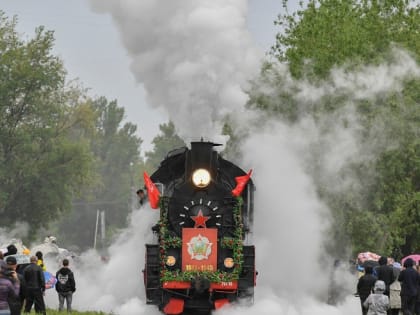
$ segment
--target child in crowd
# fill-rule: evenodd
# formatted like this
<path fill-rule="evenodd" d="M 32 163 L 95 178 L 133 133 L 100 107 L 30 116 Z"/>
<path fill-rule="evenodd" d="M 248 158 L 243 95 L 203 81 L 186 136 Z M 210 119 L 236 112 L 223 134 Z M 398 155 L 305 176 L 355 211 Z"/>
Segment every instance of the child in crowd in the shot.
<path fill-rule="evenodd" d="M 37 261 L 37 265 L 41 267 L 43 271 L 46 271 L 46 267 L 44 263 L 43 257 L 43 253 L 41 251 L 37 251 L 35 255 L 36 256 L 38 260 Z"/>
<path fill-rule="evenodd" d="M 387 311 L 389 307 L 389 297 L 384 294 L 385 290 L 385 282 L 381 280 L 375 281 L 374 292 L 375 293 L 371 293 L 368 297 L 363 304 L 368 310 L 368 311 L 367 315 L 387 315 Z"/>

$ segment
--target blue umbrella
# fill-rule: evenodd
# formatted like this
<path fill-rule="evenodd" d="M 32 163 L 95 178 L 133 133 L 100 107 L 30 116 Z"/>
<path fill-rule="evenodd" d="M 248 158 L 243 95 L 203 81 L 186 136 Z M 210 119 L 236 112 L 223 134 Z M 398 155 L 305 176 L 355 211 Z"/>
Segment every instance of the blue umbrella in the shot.
<path fill-rule="evenodd" d="M 47 271 L 44 271 L 45 284 L 46 288 L 47 289 L 54 288 L 57 281 L 56 277 L 51 273 Z"/>

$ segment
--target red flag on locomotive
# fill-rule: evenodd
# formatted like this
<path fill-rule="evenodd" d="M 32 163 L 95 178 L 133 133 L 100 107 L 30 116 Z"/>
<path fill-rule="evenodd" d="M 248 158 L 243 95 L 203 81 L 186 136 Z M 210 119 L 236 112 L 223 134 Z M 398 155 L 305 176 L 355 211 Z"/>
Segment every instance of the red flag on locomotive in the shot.
<path fill-rule="evenodd" d="M 235 179 L 237 183 L 236 187 L 232 190 L 232 195 L 236 197 L 240 196 L 245 187 L 249 180 L 252 173 L 252 168 L 246 175 L 235 177 Z"/>
<path fill-rule="evenodd" d="M 146 188 L 147 189 L 149 202 L 152 209 L 157 209 L 159 204 L 159 201 L 160 193 L 156 186 L 151 180 L 147 173 L 145 171 L 143 175 L 144 176 L 144 180 Z"/>

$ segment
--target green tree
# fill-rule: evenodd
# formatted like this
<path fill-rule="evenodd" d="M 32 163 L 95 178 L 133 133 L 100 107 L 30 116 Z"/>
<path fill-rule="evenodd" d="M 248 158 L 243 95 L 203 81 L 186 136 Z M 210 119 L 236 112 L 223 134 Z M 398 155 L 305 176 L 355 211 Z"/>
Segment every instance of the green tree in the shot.
<path fill-rule="evenodd" d="M 329 81 L 331 70 L 337 66 L 349 71 L 359 69 L 364 66 L 390 62 L 396 56 L 391 52 L 394 46 L 408 51 L 418 62 L 420 58 L 420 7 L 416 1 L 397 0 L 383 1 L 372 0 L 368 1 L 350 0 L 315 0 L 308 2 L 304 9 L 302 1 L 300 9 L 296 12 L 279 15 L 276 23 L 280 29 L 270 53 L 274 60 L 288 66 L 293 79 L 304 79 L 316 87 Z M 278 68 L 276 62 L 268 61 L 263 65 L 260 78 L 251 88 L 249 106 L 264 111 L 292 122 L 309 113 L 316 117 L 326 112 L 334 111 L 346 104 L 348 96 L 340 93 L 325 96 L 319 103 L 303 104 L 292 97 L 300 92 L 301 87 L 293 82 L 285 73 L 284 68 Z M 362 100 L 357 106 L 359 111 L 368 116 L 374 115 L 378 104 L 367 103 Z M 287 7 L 288 0 L 283 0 L 284 7 Z"/>
<path fill-rule="evenodd" d="M 87 143 L 71 133 L 73 125 L 85 125 L 80 118 L 80 108 L 73 101 L 80 91 L 65 85 L 65 70 L 60 59 L 51 53 L 54 41 L 53 33 L 41 27 L 36 29 L 34 38 L 27 41 L 21 40 L 16 30 L 17 18 L 9 19 L 0 11 L 0 207 L 1 225 L 8 226 L 19 220 L 28 222 L 32 232 L 71 208 L 71 199 L 80 192 L 80 188 L 88 184 L 91 179 L 92 156 Z"/>
<path fill-rule="evenodd" d="M 149 151 L 145 153 L 146 160 L 145 169 L 147 171 L 150 173 L 157 169 L 160 163 L 166 156 L 170 151 L 187 145 L 185 143 L 176 133 L 175 127 L 172 122 L 167 122 L 169 123 L 159 125 L 160 134 L 155 137 L 152 142 L 153 146 L 153 151 Z"/>
<path fill-rule="evenodd" d="M 332 67 L 348 65 L 352 67 L 356 65 L 381 62 L 388 55 L 390 47 L 395 44 L 417 55 L 420 47 L 420 9 L 416 0 L 390 0 L 386 1 L 376 0 L 315 0 L 308 2 L 306 9 L 302 9 L 292 14 L 280 15 L 275 23 L 283 29 L 276 37 L 276 43 L 273 47 L 271 53 L 281 61 L 289 63 L 292 74 L 297 77 L 327 77 Z M 283 1 L 285 8 L 288 1 Z M 420 60 L 418 55 L 416 60 Z"/>
<path fill-rule="evenodd" d="M 311 102 L 299 102 L 295 96 L 300 92 L 300 82 L 310 83 L 314 87 L 332 83 L 331 69 L 339 67 L 347 72 L 359 70 L 366 66 L 388 64 L 396 60 L 395 48 L 406 50 L 416 61 L 420 61 L 420 7 L 416 1 L 394 0 L 387 1 L 371 0 L 314 0 L 294 13 L 281 15 L 276 22 L 281 31 L 276 38 L 276 42 L 271 51 L 274 61 L 269 61 L 263 66 L 260 77 L 250 90 L 249 107 L 294 124 L 308 115 L 321 124 L 324 135 L 331 131 L 326 121 L 336 120 L 336 114 L 345 106 L 354 105 L 357 125 L 359 129 L 357 136 L 361 147 L 368 147 L 374 143 L 376 156 L 366 161 L 349 164 L 337 175 L 350 177 L 355 181 L 354 186 L 343 192 L 337 192 L 320 179 L 322 174 L 318 174 L 315 166 L 323 153 L 315 151 L 308 167 L 314 178 L 319 194 L 332 209 L 334 221 L 331 232 L 337 244 L 328 244 L 336 254 L 350 241 L 354 252 L 368 250 L 377 251 L 383 254 L 405 254 L 417 249 L 418 219 L 419 169 L 416 162 L 419 158 L 418 143 L 420 132 L 420 82 L 417 78 L 403 80 L 403 91 L 390 91 L 374 97 L 354 101 L 351 95 L 338 91 Z M 351 127 L 349 120 L 343 119 L 335 123 L 341 123 L 344 128 Z M 286 65 L 290 70 L 291 76 L 285 71 Z"/>
<path fill-rule="evenodd" d="M 377 187 L 373 200 L 376 206 L 375 210 L 387 216 L 387 229 L 390 234 L 389 251 L 397 251 L 405 255 L 420 251 L 420 161 L 420 141 L 418 139 L 413 142 L 407 142 L 397 149 L 384 152 L 380 158 L 377 165 L 378 175 Z"/>
<path fill-rule="evenodd" d="M 137 165 L 140 160 L 140 154 L 139 150 L 142 140 L 136 135 L 137 127 L 129 122 L 123 123 L 124 115 L 124 109 L 118 106 L 117 101 L 108 102 L 105 98 L 100 98 L 94 101 L 93 105 L 98 115 L 98 133 L 92 148 L 97 159 L 97 165 L 102 179 L 103 187 L 95 194 L 99 200 L 110 201 L 117 202 L 119 206 L 106 207 L 109 219 L 109 221 L 120 227 L 124 225 L 128 214 L 127 210 L 131 210 L 131 204 L 127 207 L 127 201 L 131 200 L 133 185 L 133 165 Z"/>
<path fill-rule="evenodd" d="M 82 248 L 90 247 L 93 243 L 97 210 L 105 211 L 106 227 L 109 232 L 107 236 L 111 237 L 113 232 L 126 226 L 128 215 L 132 209 L 135 197 L 134 174 L 137 165 L 142 164 L 139 149 L 142 141 L 136 134 L 137 127 L 129 122 L 124 123 L 124 109 L 118 106 L 117 101 L 108 101 L 104 96 L 88 102 L 94 115 L 95 129 L 89 138 L 93 155 L 95 159 L 95 172 L 97 176 L 96 185 L 84 193 L 83 197 L 74 201 L 74 210 L 71 216 L 65 217 L 60 224 L 60 231 L 67 244 L 76 244 Z M 74 233 L 74 226 L 78 227 L 78 233 Z"/>

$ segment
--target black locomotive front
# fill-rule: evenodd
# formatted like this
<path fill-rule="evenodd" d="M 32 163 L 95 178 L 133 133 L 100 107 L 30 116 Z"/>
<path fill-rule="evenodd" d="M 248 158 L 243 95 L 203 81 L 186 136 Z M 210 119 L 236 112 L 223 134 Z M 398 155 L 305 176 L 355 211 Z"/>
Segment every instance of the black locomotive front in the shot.
<path fill-rule="evenodd" d="M 145 173 L 145 181 L 151 207 L 160 207 L 160 220 L 153 229 L 158 237 L 158 244 L 146 244 L 146 256 L 144 275 L 147 303 L 156 304 L 166 314 L 180 314 L 190 311 L 196 314 L 200 312 L 208 313 L 240 298 L 245 298 L 252 301 L 256 275 L 255 266 L 255 250 L 253 245 L 248 245 L 253 222 L 253 198 L 254 186 L 250 178 L 251 172 L 247 173 L 232 163 L 222 158 L 213 148 L 218 145 L 210 142 L 191 142 L 191 149 L 183 148 L 170 152 L 158 169 L 149 179 Z"/>

